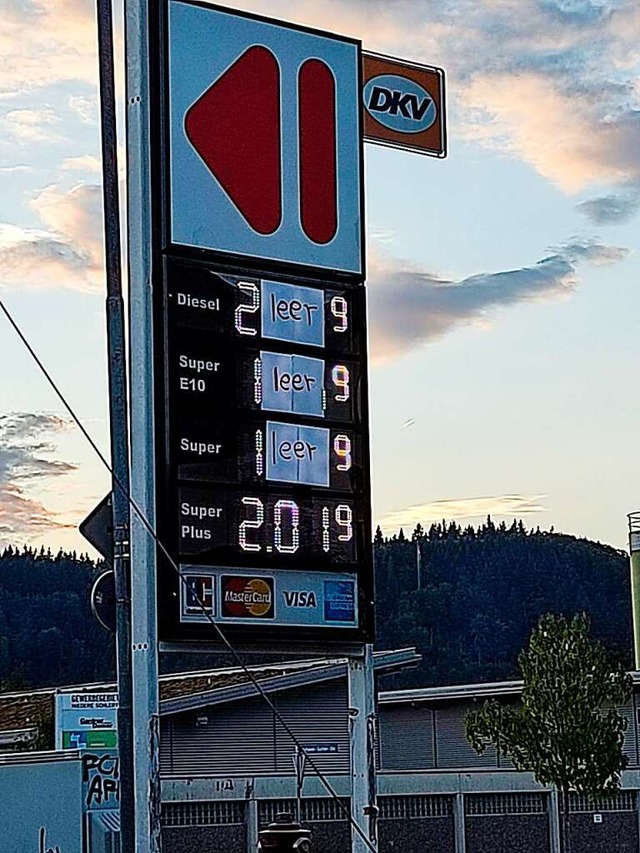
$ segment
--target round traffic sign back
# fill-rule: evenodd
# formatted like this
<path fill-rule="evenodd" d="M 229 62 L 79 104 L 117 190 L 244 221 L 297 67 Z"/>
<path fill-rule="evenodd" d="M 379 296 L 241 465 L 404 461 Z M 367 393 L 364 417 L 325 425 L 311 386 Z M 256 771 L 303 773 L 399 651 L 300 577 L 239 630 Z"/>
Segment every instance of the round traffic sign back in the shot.
<path fill-rule="evenodd" d="M 92 588 L 90 597 L 92 610 L 95 617 L 102 626 L 111 632 L 115 632 L 116 624 L 116 616 L 115 579 L 113 570 L 109 570 L 100 575 L 96 580 Z"/>

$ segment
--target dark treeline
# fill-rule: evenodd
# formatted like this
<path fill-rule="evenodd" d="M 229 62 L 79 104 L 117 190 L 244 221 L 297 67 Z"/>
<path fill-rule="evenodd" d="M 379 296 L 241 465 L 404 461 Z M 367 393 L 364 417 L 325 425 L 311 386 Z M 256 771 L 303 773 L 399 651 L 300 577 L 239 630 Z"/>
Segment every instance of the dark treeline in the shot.
<path fill-rule="evenodd" d="M 401 533 L 387 540 L 378 531 L 375 542 L 377 617 L 377 648 L 416 646 L 424 659 L 418 668 L 386 680 L 384 687 L 422 686 L 517 678 L 516 657 L 542 612 L 572 614 L 585 610 L 591 617 L 593 631 L 631 667 L 631 618 L 628 555 L 607 546 L 551 531 L 526 530 L 522 522 L 496 525 L 489 519 L 477 529 L 444 522 L 423 531 L 419 524 L 410 539 Z M 84 555 L 69 553 L 7 548 L 0 556 L 0 690 L 74 684 L 114 679 L 114 637 L 99 626 L 91 612 L 88 596 L 94 580 L 104 568 Z M 231 664 L 227 657 L 202 655 L 170 655 L 161 662 L 163 671 Z"/>
<path fill-rule="evenodd" d="M 114 676 L 114 646 L 112 636 L 99 626 L 92 614 L 90 604 L 90 590 L 95 579 L 104 569 L 103 564 L 96 564 L 87 556 L 59 551 L 55 556 L 50 550 L 15 549 L 8 547 L 0 556 L 0 683 L 5 690 L 32 687 L 75 684 L 94 681 Z"/>
<path fill-rule="evenodd" d="M 603 641 L 629 668 L 632 664 L 632 642 L 629 559 L 626 553 L 602 544 L 550 531 L 526 530 L 522 522 L 495 525 L 490 518 L 482 526 L 462 528 L 454 523 L 443 522 L 424 530 L 419 524 L 409 540 L 403 533 L 385 540 L 378 529 L 375 544 L 378 647 L 416 646 L 423 657 L 421 667 L 397 677 L 392 686 L 424 686 L 518 678 L 517 657 L 541 614 L 551 612 L 572 615 L 583 610 L 591 617 L 592 633 Z"/>

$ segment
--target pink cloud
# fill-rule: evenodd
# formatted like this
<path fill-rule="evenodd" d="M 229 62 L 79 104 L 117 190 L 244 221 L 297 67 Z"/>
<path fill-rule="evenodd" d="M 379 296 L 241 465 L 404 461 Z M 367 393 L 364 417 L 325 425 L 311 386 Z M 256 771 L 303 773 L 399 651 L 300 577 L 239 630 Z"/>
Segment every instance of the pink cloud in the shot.
<path fill-rule="evenodd" d="M 465 105 L 470 109 L 481 109 L 485 119 L 466 126 L 465 134 L 487 146 L 499 148 L 516 155 L 529 163 L 546 178 L 567 192 L 576 192 L 592 184 L 605 183 L 622 183 L 640 179 L 640 147 L 637 143 L 640 133 L 640 113 L 628 110 L 604 116 L 599 104 L 559 89 L 553 80 L 538 71 L 518 74 L 500 74 L 477 77 L 466 86 L 462 93 Z M 487 123 L 486 116 L 492 119 Z"/>
<path fill-rule="evenodd" d="M 484 519 L 489 515 L 496 517 L 518 518 L 535 513 L 545 512 L 547 508 L 543 503 L 545 495 L 528 495 L 512 494 L 493 496 L 436 500 L 414 505 L 390 512 L 377 521 L 384 533 L 389 534 L 395 533 L 402 527 L 406 533 L 412 531 L 419 522 L 424 527 L 444 520 L 467 520 Z"/>
<path fill-rule="evenodd" d="M 95 292 L 103 286 L 102 196 L 100 187 L 95 185 L 78 184 L 66 192 L 55 186 L 50 186 L 41 191 L 31 202 L 31 207 L 37 212 L 44 227 L 41 231 L 0 225 L 0 284 L 7 286 L 62 287 Z"/>
<path fill-rule="evenodd" d="M 65 520 L 56 512 L 45 505 L 35 492 L 36 487 L 53 482 L 77 470 L 75 464 L 56 458 L 55 436 L 70 426 L 68 421 L 56 415 L 39 413 L 14 412 L 0 416 L 0 545 L 13 545 L 30 542 L 48 532 L 71 528 L 73 524 Z"/>

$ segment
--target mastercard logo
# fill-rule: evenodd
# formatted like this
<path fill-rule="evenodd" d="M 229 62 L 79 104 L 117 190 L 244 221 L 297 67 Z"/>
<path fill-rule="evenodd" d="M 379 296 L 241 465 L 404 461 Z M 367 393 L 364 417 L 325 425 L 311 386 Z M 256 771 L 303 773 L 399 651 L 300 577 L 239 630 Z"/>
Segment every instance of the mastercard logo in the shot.
<path fill-rule="evenodd" d="M 274 614 L 274 583 L 272 578 L 257 577 L 251 578 L 236 576 L 222 576 L 222 615 L 227 617 L 254 618 L 272 618 Z"/>

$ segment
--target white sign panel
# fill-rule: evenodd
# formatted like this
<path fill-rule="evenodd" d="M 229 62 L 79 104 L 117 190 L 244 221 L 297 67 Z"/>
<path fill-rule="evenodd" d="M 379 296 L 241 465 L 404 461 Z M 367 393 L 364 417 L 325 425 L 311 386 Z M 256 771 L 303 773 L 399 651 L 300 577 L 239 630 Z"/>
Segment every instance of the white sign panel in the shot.
<path fill-rule="evenodd" d="M 55 732 L 55 749 L 113 749 L 117 747 L 117 720 L 118 698 L 117 693 L 60 693 L 56 695 Z"/>

